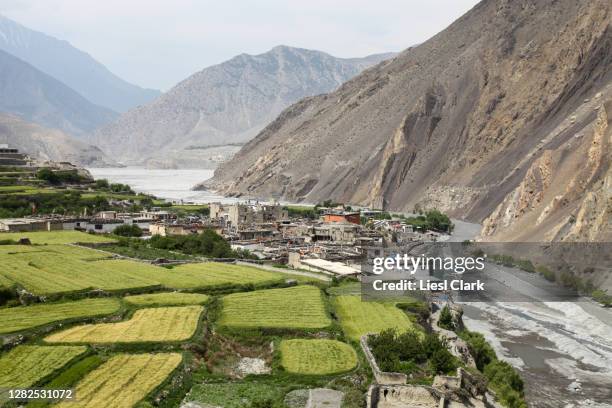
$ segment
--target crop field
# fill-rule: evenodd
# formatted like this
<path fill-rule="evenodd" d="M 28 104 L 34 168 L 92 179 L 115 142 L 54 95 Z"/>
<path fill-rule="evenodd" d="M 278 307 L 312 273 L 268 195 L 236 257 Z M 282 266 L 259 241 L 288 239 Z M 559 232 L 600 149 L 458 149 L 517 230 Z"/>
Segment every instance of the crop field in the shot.
<path fill-rule="evenodd" d="M 295 339 L 291 340 L 283 340 L 280 345 L 281 363 L 285 370 L 291 373 L 310 375 L 325 375 L 336 374 L 352 370 L 357 366 L 357 356 L 355 351 L 350 345 L 335 340 L 317 339 Z"/>
<path fill-rule="evenodd" d="M 210 297 L 206 295 L 194 293 L 168 292 L 163 293 L 159 293 L 128 296 L 124 298 L 125 301 L 136 306 L 169 306 L 192 305 L 200 305 L 206 303 Z"/>
<path fill-rule="evenodd" d="M 102 252 L 66 246 L 60 250 L 61 246 L 53 246 L 47 251 L 42 250 L 38 251 L 29 249 L 17 252 L 0 251 L 0 283 L 6 286 L 18 285 L 37 295 L 48 295 L 92 289 L 115 290 L 158 286 L 159 282 L 147 277 L 147 271 L 157 272 L 166 270 L 142 263 L 127 261 L 96 261 L 84 260 L 89 254 L 93 257 L 105 257 Z M 129 267 L 125 264 L 118 262 L 129 262 Z"/>
<path fill-rule="evenodd" d="M 179 365 L 183 357 L 177 353 L 164 353 L 162 354 L 122 354 L 114 356 L 105 363 L 84 377 L 77 385 L 75 389 L 76 401 L 59 403 L 56 407 L 67 408 L 96 408 L 100 407 L 131 408 L 143 399 L 165 380 Z"/>
<path fill-rule="evenodd" d="M 31 387 L 44 378 L 50 375 L 67 364 L 73 359 L 87 351 L 86 346 L 27 346 L 23 345 L 15 348 L 0 357 L 0 388 L 10 388 Z M 0 402 L 3 397 L 0 394 Z"/>
<path fill-rule="evenodd" d="M 221 406 L 225 408 L 242 408 L 252 406 L 254 403 L 270 399 L 280 399 L 286 391 L 277 384 L 271 384 L 255 382 L 226 382 L 224 383 L 213 383 L 195 384 L 188 396 L 189 401 L 195 401 L 213 406 Z"/>
<path fill-rule="evenodd" d="M 192 288 L 203 287 L 211 287 L 224 285 L 257 284 L 275 283 L 284 280 L 278 274 L 253 267 L 214 262 L 207 262 L 205 263 L 196 263 L 181 265 L 174 268 L 168 276 L 163 284 L 170 287 Z M 180 281 L 174 279 L 180 274 Z"/>
<path fill-rule="evenodd" d="M 0 240 L 10 239 L 17 240 L 25 237 L 29 238 L 32 244 L 64 244 L 81 242 L 84 243 L 98 243 L 115 242 L 116 240 L 105 236 L 97 235 L 76 231 L 38 231 L 34 232 L 2 233 L 0 233 Z"/>
<path fill-rule="evenodd" d="M 224 297 L 221 317 L 219 323 L 224 326 L 232 327 L 275 328 L 312 329 L 324 328 L 330 325 L 331 321 L 326 312 L 321 292 L 317 287 L 306 285 L 288 288 L 263 290 L 243 293 L 236 293 Z"/>
<path fill-rule="evenodd" d="M 346 335 L 353 340 L 358 341 L 362 335 L 370 333 L 378 333 L 383 330 L 391 328 L 396 328 L 399 332 L 414 329 L 414 325 L 404 312 L 391 303 L 362 302 L 359 296 L 352 296 L 339 296 L 335 298 L 334 305 L 339 318 L 340 323 Z"/>
<path fill-rule="evenodd" d="M 11 333 L 41 326 L 54 322 L 72 319 L 108 315 L 117 312 L 120 307 L 120 303 L 117 299 L 109 298 L 100 298 L 98 299 L 87 299 L 70 302 L 59 303 L 39 304 L 28 306 L 23 306 L 0 309 L 0 334 Z"/>
<path fill-rule="evenodd" d="M 187 340 L 193 336 L 196 330 L 203 307 L 199 306 L 185 306 L 181 307 L 165 307 L 142 309 L 136 311 L 131 319 L 116 323 L 91 324 L 76 326 L 50 335 L 45 338 L 45 342 L 58 343 L 118 343 L 141 342 L 166 342 Z"/>

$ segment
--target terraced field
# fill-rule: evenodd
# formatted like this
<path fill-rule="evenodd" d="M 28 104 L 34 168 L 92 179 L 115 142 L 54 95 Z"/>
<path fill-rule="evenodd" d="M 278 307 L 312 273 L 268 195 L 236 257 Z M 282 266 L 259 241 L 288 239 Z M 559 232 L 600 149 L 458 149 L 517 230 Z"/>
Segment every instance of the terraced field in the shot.
<path fill-rule="evenodd" d="M 139 342 L 166 342 L 187 340 L 193 336 L 196 330 L 203 307 L 199 306 L 185 306 L 181 307 L 162 307 L 137 310 L 131 319 L 116 323 L 93 324 L 77 326 L 47 336 L 44 341 L 52 343 L 122 343 Z"/>
<path fill-rule="evenodd" d="M 314 286 L 304 285 L 288 288 L 274 289 L 232 294 L 224 297 L 222 301 L 223 306 L 219 325 L 237 328 L 243 327 L 266 328 L 318 329 L 330 326 L 331 320 L 327 315 L 320 290 Z"/>
<path fill-rule="evenodd" d="M 254 284 L 255 285 L 279 282 L 285 279 L 278 274 L 253 267 L 223 263 L 211 262 L 204 263 L 196 263 L 181 265 L 174 268 L 172 274 L 168 274 L 162 282 L 165 286 L 179 288 L 202 288 L 229 285 Z M 175 279 L 180 273 L 180 281 Z"/>
<path fill-rule="evenodd" d="M 111 255 L 105 252 L 67 245 L 53 245 L 33 246 L 9 245 L 0 247 L 0 286 L 19 286 L 37 295 L 52 295 L 96 289 L 111 291 L 162 286 L 175 289 L 209 288 L 226 285 L 257 284 L 275 283 L 283 280 L 284 276 L 252 267 L 213 262 L 183 265 L 170 270 L 145 263 L 126 260 L 114 260 L 108 259 Z M 82 234 L 88 238 L 90 234 Z"/>
<path fill-rule="evenodd" d="M 352 339 L 358 341 L 361 336 L 368 333 L 378 333 L 383 330 L 391 328 L 395 328 L 399 331 L 403 331 L 415 329 L 414 325 L 405 313 L 390 303 L 362 302 L 359 296 L 347 295 L 349 296 L 337 296 L 334 301 L 335 308 L 339 318 L 340 323 L 346 335 Z"/>
<path fill-rule="evenodd" d="M 357 355 L 354 349 L 348 344 L 333 340 L 319 339 L 296 339 L 292 340 L 283 340 L 280 345 L 281 363 L 285 370 L 291 373 L 310 375 L 327 375 L 340 373 L 352 370 L 357 366 Z"/>
<path fill-rule="evenodd" d="M 12 333 L 49 324 L 55 322 L 72 319 L 108 315 L 117 312 L 120 307 L 120 303 L 117 299 L 109 298 L 104 298 L 100 299 L 87 299 L 70 302 L 41 304 L 0 309 L 0 334 Z"/>
<path fill-rule="evenodd" d="M 39 295 L 49 295 L 70 292 L 82 291 L 90 289 L 117 290 L 158 286 L 160 283 L 148 277 L 146 272 L 152 269 L 156 272 L 158 268 L 142 263 L 130 262 L 130 268 L 115 268 L 113 262 L 119 261 L 87 261 L 79 258 L 85 253 L 66 246 L 67 251 L 30 251 L 10 253 L 0 253 L 0 262 L 3 266 L 0 270 L 1 281 L 7 286 L 20 285 L 32 293 Z M 97 256 L 102 256 L 100 252 L 95 251 Z"/>
<path fill-rule="evenodd" d="M 77 401 L 60 403 L 55 407 L 68 408 L 97 408 L 101 407 L 130 408 L 143 399 L 158 386 L 178 367 L 182 360 L 182 356 L 177 353 L 165 353 L 161 354 L 122 354 L 114 356 L 101 366 L 90 373 L 78 383 L 75 389 Z"/>
<path fill-rule="evenodd" d="M 0 357 L 0 389 L 5 388 L 21 388 L 30 387 L 52 374 L 66 365 L 72 360 L 87 351 L 86 346 L 18 346 Z M 0 391 L 0 402 L 7 397 Z"/>
<path fill-rule="evenodd" d="M 170 292 L 165 292 L 163 293 L 158 293 L 128 296 L 124 298 L 125 301 L 136 306 L 169 306 L 192 305 L 198 305 L 206 303 L 210 297 L 204 294 L 192 293 Z"/>
<path fill-rule="evenodd" d="M 15 240 L 26 237 L 29 238 L 32 244 L 64 244 L 81 242 L 82 243 L 99 243 L 114 242 L 117 240 L 101 235 L 97 235 L 76 231 L 38 231 L 36 232 L 2 233 L 0 233 L 0 240 L 6 240 L 10 239 Z"/>

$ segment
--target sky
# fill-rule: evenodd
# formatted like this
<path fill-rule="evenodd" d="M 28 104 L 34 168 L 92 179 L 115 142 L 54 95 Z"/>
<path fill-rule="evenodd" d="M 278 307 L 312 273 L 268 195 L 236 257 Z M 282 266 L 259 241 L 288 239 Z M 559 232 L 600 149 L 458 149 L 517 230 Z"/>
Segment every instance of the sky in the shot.
<path fill-rule="evenodd" d="M 242 53 L 259 54 L 281 44 L 324 51 L 339 57 L 359 57 L 375 53 L 398 51 L 422 42 L 443 29 L 475 5 L 475 0 L 201 0 L 0 0 L 0 13 L 28 27 L 67 41 L 77 48 L 87 52 L 123 79 L 144 87 L 166 90 L 193 73 Z"/>

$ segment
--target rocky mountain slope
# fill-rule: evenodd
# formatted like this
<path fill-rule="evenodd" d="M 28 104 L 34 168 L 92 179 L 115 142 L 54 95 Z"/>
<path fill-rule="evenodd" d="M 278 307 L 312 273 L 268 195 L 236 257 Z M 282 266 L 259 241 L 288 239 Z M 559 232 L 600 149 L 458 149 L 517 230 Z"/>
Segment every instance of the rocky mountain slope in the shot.
<path fill-rule="evenodd" d="M 102 167 L 117 164 L 103 154 L 100 149 L 75 139 L 58 130 L 45 128 L 39 125 L 27 122 L 14 115 L 0 113 L 0 144 L 6 144 L 39 159 L 55 161 L 67 161 L 81 166 Z"/>
<path fill-rule="evenodd" d="M 88 54 L 74 47 L 67 42 L 27 28 L 7 18 L 0 15 L 0 49 L 15 56 L 70 87 L 95 104 L 99 105 L 118 112 L 122 112 L 134 107 L 148 102 L 160 95 L 160 91 L 141 88 L 125 81 L 115 75 Z"/>
<path fill-rule="evenodd" d="M 116 113 L 108 109 L 93 104 L 67 86 L 23 61 L 5 52 L 0 50 L 0 112 L 12 113 L 26 120 L 48 127 L 60 129 L 72 135 L 81 135 L 109 122 L 116 117 Z"/>
<path fill-rule="evenodd" d="M 90 140 L 114 157 L 129 163 L 140 162 L 144 159 L 149 164 L 157 166 L 204 166 L 220 154 L 218 148 L 211 151 L 210 147 L 227 146 L 219 160 L 239 149 L 237 145 L 250 139 L 289 105 L 304 97 L 331 91 L 366 68 L 392 55 L 386 54 L 354 59 L 340 59 L 321 52 L 280 46 L 260 55 L 242 54 L 224 63 L 207 68 L 191 76 L 148 105 L 139 107 L 124 114 L 115 122 L 96 132 Z"/>
<path fill-rule="evenodd" d="M 492 236 L 516 224 L 516 233 L 506 237 L 532 239 L 533 218 L 547 211 L 538 233 L 555 238 L 606 234 L 597 228 L 608 228 L 599 217 L 610 216 L 609 133 L 606 126 L 612 55 L 611 2 L 603 0 L 580 2 L 568 0 L 484 0 L 442 32 L 415 48 L 362 73 L 332 93 L 304 99 L 282 112 L 279 117 L 216 171 L 214 179 L 206 185 L 227 194 L 315 202 L 326 199 L 398 210 L 412 210 L 415 204 L 443 209 L 458 217 L 479 221 L 486 219 L 485 234 Z M 537 195 L 530 183 L 542 183 L 541 175 L 550 172 L 540 208 L 529 195 Z M 575 182 L 560 185 L 553 180 L 567 180 L 567 175 L 576 175 Z M 585 170 L 579 177 L 572 170 Z M 576 220 L 569 227 L 563 220 Z M 560 202 L 551 204 L 561 194 Z"/>

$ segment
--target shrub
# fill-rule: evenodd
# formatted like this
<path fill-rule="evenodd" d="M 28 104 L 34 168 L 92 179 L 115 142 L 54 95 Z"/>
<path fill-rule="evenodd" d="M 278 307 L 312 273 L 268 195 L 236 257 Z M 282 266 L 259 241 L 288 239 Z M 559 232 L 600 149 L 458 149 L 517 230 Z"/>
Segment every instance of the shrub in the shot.
<path fill-rule="evenodd" d="M 137 225 L 135 224 L 124 224 L 114 229 L 113 233 L 116 235 L 124 237 L 141 237 L 143 233 L 142 229 Z"/>
<path fill-rule="evenodd" d="M 438 326 L 447 330 L 451 330 L 451 331 L 455 330 L 455 325 L 453 321 L 453 317 L 449 307 L 445 305 L 440 314 L 440 317 L 438 322 Z"/>
<path fill-rule="evenodd" d="M 545 279 L 553 283 L 556 279 L 555 273 L 549 269 L 545 266 L 541 265 L 538 265 L 535 269 L 538 273 L 542 275 Z"/>

